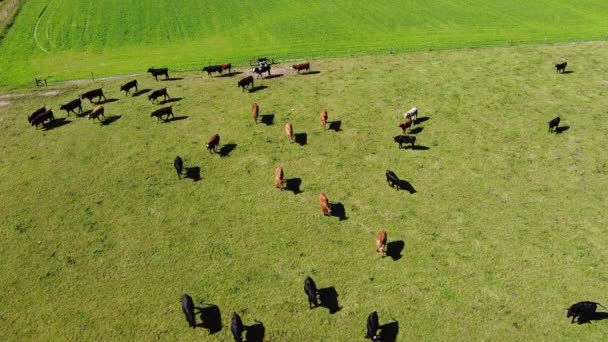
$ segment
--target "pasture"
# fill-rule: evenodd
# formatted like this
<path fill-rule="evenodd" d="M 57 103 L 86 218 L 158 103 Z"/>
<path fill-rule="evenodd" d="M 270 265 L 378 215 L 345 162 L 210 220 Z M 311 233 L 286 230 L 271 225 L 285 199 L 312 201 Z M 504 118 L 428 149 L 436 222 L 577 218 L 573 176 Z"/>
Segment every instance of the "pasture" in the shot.
<path fill-rule="evenodd" d="M 137 76 L 140 90 L 169 89 L 176 120 L 160 124 L 149 113 L 160 106 L 147 100 L 148 91 L 137 97 L 125 97 L 118 87 L 131 78 L 45 88 L 53 94 L 0 97 L 0 306 L 0 329 L 5 340 L 102 340 L 229 341 L 231 312 L 238 312 L 246 326 L 262 321 L 268 341 L 363 341 L 367 314 L 375 310 L 400 341 L 468 341 L 472 340 L 599 341 L 605 334 L 607 321 L 570 325 L 565 308 L 580 299 L 607 303 L 607 219 L 608 161 L 605 151 L 608 104 L 608 44 L 598 42 L 419 53 L 313 61 L 312 69 L 319 72 L 300 76 L 278 64 L 272 73 L 284 75 L 255 81 L 259 90 L 245 93 L 234 84 L 246 74 L 212 78 L 201 72 L 171 74 L 178 80 L 156 82 L 150 74 Z M 44 104 L 54 110 L 57 117 L 66 118 L 57 108 L 85 91 L 102 86 L 107 97 L 105 125 L 72 115 L 55 128 L 39 131 L 27 125 L 26 116 Z M 196 305 L 217 309 L 221 330 L 211 335 L 206 328 L 189 329 L 179 306 L 182 293 L 191 294 Z M 417 149 L 398 149 L 391 137 L 398 134 L 403 111 L 418 106 Z M 333 313 L 323 306 L 310 311 L 302 286 L 308 275 L 338 303 Z M 317 203 L 320 191 L 344 206 L 344 219 L 322 216 Z M 380 258 L 375 252 L 374 236 L 384 227 L 397 250 L 393 257 Z M 388 168 L 410 183 L 416 192 L 398 191 L 386 185 L 384 173 Z M 282 165 L 287 179 L 301 191 L 279 191 L 272 182 L 275 166 Z M 223 156 L 206 152 L 205 142 L 213 133 L 220 132 Z M 192 178 L 178 180 L 172 163 L 179 154 Z M 559 114 L 563 132 L 548 134 L 546 122 Z M 288 143 L 283 131 L 284 122 L 291 120 L 298 143 Z M 323 130 L 318 116 L 325 108 L 336 130 Z M 254 125 L 250 110 L 253 101 L 259 103 L 262 120 Z M 557 75 L 552 65 L 563 58 L 568 61 L 567 73 Z"/>
<path fill-rule="evenodd" d="M 281 59 L 309 59 L 313 57 L 333 57 L 409 51 L 432 50 L 542 42 L 606 39 L 608 30 L 608 2 L 601 0 L 585 0 L 574 3 L 568 0 L 515 0 L 507 1 L 483 0 L 457 1 L 390 0 L 358 3 L 345 0 L 326 1 L 318 0 L 305 1 L 283 0 L 248 1 L 233 0 L 217 1 L 181 1 L 178 7 L 171 1 L 132 1 L 28 0 L 0 49 L 0 88 L 10 88 L 31 84 L 34 77 L 47 78 L 52 82 L 75 79 L 90 79 L 92 71 L 95 77 L 137 73 L 150 67 L 170 66 L 175 70 L 197 70 L 204 65 L 230 62 L 241 66 L 254 56 L 266 55 Z"/>

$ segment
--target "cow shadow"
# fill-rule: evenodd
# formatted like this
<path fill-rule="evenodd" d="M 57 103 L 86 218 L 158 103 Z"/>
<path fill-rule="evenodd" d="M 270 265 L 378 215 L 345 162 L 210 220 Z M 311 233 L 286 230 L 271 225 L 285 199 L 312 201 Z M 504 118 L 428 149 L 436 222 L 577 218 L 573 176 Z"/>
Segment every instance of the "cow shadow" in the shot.
<path fill-rule="evenodd" d="M 196 182 L 201 180 L 200 171 L 200 167 L 196 167 L 198 166 L 194 167 L 186 167 L 185 169 L 186 173 L 185 174 L 185 178 L 187 178 L 191 179 Z"/>
<path fill-rule="evenodd" d="M 296 133 L 294 136 L 294 138 L 295 142 L 299 144 L 301 146 L 303 146 L 307 144 L 307 134 L 305 133 Z"/>
<path fill-rule="evenodd" d="M 381 341 L 386 342 L 394 342 L 397 340 L 397 336 L 399 331 L 399 325 L 397 321 L 396 321 L 384 324 L 379 327 L 380 331 L 380 332 L 379 336 L 382 338 Z"/>
<path fill-rule="evenodd" d="M 103 119 L 105 120 L 101 121 L 101 125 L 105 126 L 109 125 L 118 120 L 123 116 L 120 115 L 113 115 L 105 118 Z"/>
<path fill-rule="evenodd" d="M 566 71 L 563 71 L 562 74 L 567 74 L 574 73 L 574 71 L 570 70 Z"/>
<path fill-rule="evenodd" d="M 181 77 L 170 77 L 168 78 L 160 80 L 163 81 L 173 81 L 182 80 L 185 78 Z"/>
<path fill-rule="evenodd" d="M 265 79 L 271 79 L 281 77 L 285 75 L 283 74 L 271 74 L 273 75 L 266 76 Z"/>
<path fill-rule="evenodd" d="M 311 69 L 311 71 L 303 73 L 300 73 L 300 75 L 313 75 L 321 73 L 321 71 L 312 71 Z"/>
<path fill-rule="evenodd" d="M 430 117 L 422 117 L 418 118 L 418 117 L 414 120 L 414 124 L 418 124 L 426 121 L 430 119 Z"/>
<path fill-rule="evenodd" d="M 296 195 L 302 192 L 300 188 L 302 182 L 301 178 L 290 178 L 285 180 L 285 188 L 290 191 L 291 191 Z"/>
<path fill-rule="evenodd" d="M 68 120 L 65 118 L 58 118 L 51 121 L 45 125 L 43 125 L 45 131 L 49 131 L 59 127 L 63 126 L 72 122 L 73 121 Z"/>
<path fill-rule="evenodd" d="M 254 93 L 258 91 L 264 90 L 264 89 L 268 88 L 268 86 L 262 85 L 258 86 L 254 86 L 247 91 L 250 93 Z"/>
<path fill-rule="evenodd" d="M 347 220 L 348 218 L 346 215 L 344 205 L 340 202 L 336 202 L 334 203 L 330 203 L 332 214 L 331 216 L 336 217 L 338 217 L 340 221 Z"/>
<path fill-rule="evenodd" d="M 93 111 L 91 110 L 87 110 L 82 112 L 78 114 L 75 115 L 79 118 L 82 118 L 87 116 Z"/>
<path fill-rule="evenodd" d="M 420 150 L 428 150 L 431 148 L 426 146 L 421 145 L 417 145 L 411 146 L 412 145 L 408 145 L 403 148 L 403 149 Z"/>
<path fill-rule="evenodd" d="M 329 122 L 329 129 L 334 131 L 337 132 L 341 131 L 341 126 L 342 122 L 339 120 L 335 121 L 333 121 Z"/>
<path fill-rule="evenodd" d="M 174 116 L 162 121 L 164 123 L 166 123 L 174 121 L 178 121 L 183 120 L 189 118 L 189 116 Z"/>
<path fill-rule="evenodd" d="M 399 189 L 408 191 L 411 194 L 413 194 L 417 192 L 413 186 L 412 185 L 412 184 L 405 180 L 401 179 L 400 179 L 398 184 Z"/>
<path fill-rule="evenodd" d="M 218 77 L 232 77 L 236 75 L 242 74 L 244 72 L 237 71 L 233 71 L 235 72 L 225 73 L 222 74 Z"/>
<path fill-rule="evenodd" d="M 318 292 L 320 303 L 319 305 L 328 309 L 330 314 L 334 314 L 342 309 L 338 303 L 338 294 L 334 287 L 333 287 L 319 289 Z"/>
<path fill-rule="evenodd" d="M 202 327 L 209 330 L 209 333 L 212 334 L 219 332 L 222 328 L 221 318 L 221 314 L 220 310 L 218 306 L 213 304 L 210 304 L 205 307 L 194 307 L 199 310 L 200 316 L 202 323 L 195 325 L 198 327 Z"/>
<path fill-rule="evenodd" d="M 265 333 L 265 328 L 262 322 L 256 320 L 256 324 L 249 326 L 246 327 L 246 338 L 247 342 L 262 342 L 264 341 Z"/>
<path fill-rule="evenodd" d="M 151 91 L 153 89 L 147 88 L 146 89 L 142 89 L 138 91 L 134 92 L 132 96 L 135 97 L 137 97 L 141 95 Z"/>
<path fill-rule="evenodd" d="M 405 245 L 404 241 L 400 240 L 398 241 L 391 241 L 387 243 L 387 248 L 386 255 L 390 257 L 395 261 L 399 260 L 402 256 L 401 253 L 405 246 Z"/>
<path fill-rule="evenodd" d="M 158 102 L 160 105 L 168 103 L 177 102 L 182 100 L 184 98 L 169 98 L 171 99 L 163 100 Z"/>
<path fill-rule="evenodd" d="M 578 317 L 577 322 L 578 324 L 582 324 L 591 323 L 591 321 L 598 321 L 608 319 L 608 312 L 597 312 L 589 314 Z"/>
<path fill-rule="evenodd" d="M 220 149 L 219 154 L 221 157 L 225 157 L 229 155 L 237 146 L 237 144 L 236 144 L 231 143 L 223 145 Z"/>
<path fill-rule="evenodd" d="M 415 128 L 414 128 L 410 130 L 410 134 L 417 134 L 423 131 L 424 127 L 417 127 Z"/>
<path fill-rule="evenodd" d="M 558 134 L 560 134 L 568 130 L 569 130 L 570 126 L 560 126 L 555 128 L 555 132 Z"/>
<path fill-rule="evenodd" d="M 260 116 L 260 122 L 268 126 L 273 125 L 274 121 L 275 114 L 273 113 L 269 113 L 271 114 L 265 114 Z"/>
<path fill-rule="evenodd" d="M 106 99 L 102 101 L 98 101 L 96 104 L 98 105 L 102 105 L 108 103 L 110 103 L 115 102 L 120 100 L 116 98 L 109 98 L 111 99 Z"/>

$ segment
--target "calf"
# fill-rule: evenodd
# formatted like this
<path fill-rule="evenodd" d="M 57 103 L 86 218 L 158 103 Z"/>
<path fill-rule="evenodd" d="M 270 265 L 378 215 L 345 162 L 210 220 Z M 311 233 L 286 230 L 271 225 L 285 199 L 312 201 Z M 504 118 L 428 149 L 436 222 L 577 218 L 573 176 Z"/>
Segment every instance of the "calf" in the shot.
<path fill-rule="evenodd" d="M 262 76 L 264 72 L 267 72 L 269 77 L 271 75 L 270 70 L 271 72 L 271 66 L 269 65 L 261 65 L 259 66 L 254 68 L 252 72 L 256 73 L 258 78 Z"/>
<path fill-rule="evenodd" d="M 386 254 L 387 234 L 387 233 L 385 229 L 383 228 L 378 234 L 375 241 L 376 243 L 376 251 L 380 253 L 383 258 Z"/>
<path fill-rule="evenodd" d="M 375 340 L 379 339 L 376 333 L 379 328 L 379 319 L 376 310 L 368 315 L 367 322 L 367 332 L 365 338 Z"/>
<path fill-rule="evenodd" d="M 229 73 L 231 73 L 231 63 L 225 63 L 227 64 L 222 64 L 221 67 L 222 71 L 224 70 L 228 70 Z"/>
<path fill-rule="evenodd" d="M 82 103 L 80 98 L 78 98 L 65 104 L 60 106 L 60 110 L 66 110 L 68 117 L 71 111 L 72 112 L 76 115 L 75 109 L 78 108 L 80 114 L 82 111 Z"/>
<path fill-rule="evenodd" d="M 254 80 L 253 76 L 248 76 L 242 79 L 237 82 L 237 87 L 242 87 L 243 89 L 242 88 L 243 92 L 247 86 L 248 87 L 250 84 L 253 89 L 254 85 Z"/>
<path fill-rule="evenodd" d="M 319 196 L 319 201 L 322 213 L 326 216 L 331 216 L 332 212 L 331 213 L 331 208 L 329 202 L 325 193 L 321 192 Z"/>
<path fill-rule="evenodd" d="M 31 125 L 36 127 L 36 129 L 38 129 L 38 125 L 43 124 L 41 125 L 45 126 L 45 121 L 51 122 L 55 119 L 52 110 L 49 110 L 37 115 L 33 120 L 32 118 Z"/>
<path fill-rule="evenodd" d="M 194 328 L 195 328 L 195 323 L 194 304 L 192 298 L 187 294 L 183 294 L 181 299 L 182 305 L 182 309 L 185 315 L 187 322 L 188 320 L 189 327 Z"/>
<path fill-rule="evenodd" d="M 559 125 L 561 119 L 559 118 L 561 117 L 556 117 L 548 122 L 549 130 L 549 132 L 557 131 L 557 129 Z"/>
<path fill-rule="evenodd" d="M 571 323 L 574 323 L 575 318 L 578 318 L 579 323 L 581 317 L 584 318 L 595 313 L 598 305 L 604 308 L 604 306 L 598 303 L 594 302 L 586 301 L 578 302 L 572 305 L 571 307 L 567 309 L 567 318 L 572 317 Z"/>
<path fill-rule="evenodd" d="M 404 119 L 410 119 L 414 120 L 414 117 L 418 118 L 417 117 L 418 111 L 417 107 L 413 107 L 408 111 L 404 113 Z"/>
<path fill-rule="evenodd" d="M 240 342 L 242 341 L 242 337 L 243 329 L 244 329 L 242 321 L 239 315 L 234 312 L 233 312 L 231 320 L 231 331 L 235 340 L 235 342 Z"/>
<path fill-rule="evenodd" d="M 107 100 L 104 94 L 103 93 L 102 88 L 98 88 L 84 93 L 84 94 L 81 95 L 81 99 L 88 99 L 92 104 L 92 99 L 96 97 L 98 98 L 97 102 L 99 102 L 103 96 L 104 100 Z"/>
<path fill-rule="evenodd" d="M 105 111 L 103 106 L 96 106 L 89 114 L 88 118 L 91 119 L 97 119 L 101 122 L 100 116 L 104 116 L 104 111 Z"/>
<path fill-rule="evenodd" d="M 166 122 L 169 118 L 169 117 L 173 117 L 174 119 L 174 114 L 172 111 L 172 106 L 167 106 L 169 107 L 164 107 L 159 109 L 152 112 L 151 113 L 151 117 L 157 117 L 157 122 L 161 119 Z M 167 116 L 164 120 L 162 116 L 166 115 Z"/>
<path fill-rule="evenodd" d="M 307 296 L 307 297 L 309 304 L 309 308 L 311 309 L 318 306 L 317 292 L 317 288 L 315 283 L 312 278 L 308 276 L 305 280 L 304 285 L 304 290 Z"/>
<path fill-rule="evenodd" d="M 181 179 L 181 176 L 183 168 L 183 161 L 181 157 L 179 156 L 177 156 L 174 161 L 174 166 L 178 175 L 178 179 Z"/>
<path fill-rule="evenodd" d="M 280 166 L 278 166 L 275 170 L 274 177 L 275 187 L 281 189 L 283 189 L 284 172 L 282 167 Z"/>
<path fill-rule="evenodd" d="M 149 100 L 150 100 L 154 103 L 155 101 L 158 102 L 158 97 L 163 96 L 163 100 L 165 100 L 171 97 L 168 95 L 167 88 L 161 88 L 163 89 L 158 89 L 154 91 L 148 96 Z"/>
<path fill-rule="evenodd" d="M 413 149 L 415 142 L 416 138 L 415 136 L 411 136 L 399 135 L 394 137 L 393 136 L 394 141 L 399 144 L 399 148 L 401 149 L 403 144 L 409 144 L 410 144 L 410 142 Z"/>
<path fill-rule="evenodd" d="M 28 122 L 31 124 L 35 117 L 42 113 L 46 112 L 46 110 L 44 106 L 35 111 L 30 115 L 28 117 Z"/>
<path fill-rule="evenodd" d="M 324 110 L 321 114 L 321 122 L 323 127 L 326 128 L 327 123 L 328 119 L 328 114 L 326 110 Z"/>
<path fill-rule="evenodd" d="M 399 191 L 399 189 L 400 180 L 399 179 L 393 171 L 387 170 L 385 174 L 387 183 L 392 187 L 396 187 Z"/>
<path fill-rule="evenodd" d="M 218 146 L 220 141 L 220 137 L 219 134 L 214 134 L 207 143 L 207 149 L 211 154 L 212 150 L 214 152 L 216 152 L 216 146 Z"/>
<path fill-rule="evenodd" d="M 285 133 L 290 143 L 293 141 L 294 137 L 292 124 L 289 122 L 287 122 L 284 127 Z"/>
<path fill-rule="evenodd" d="M 152 74 L 158 82 L 157 76 L 161 75 L 165 75 L 165 79 L 168 79 L 169 77 L 168 72 L 168 68 L 159 68 L 157 69 L 153 68 L 149 68 L 147 71 L 147 72 Z"/>
<path fill-rule="evenodd" d="M 292 65 L 292 69 L 297 70 L 297 71 L 299 74 L 301 70 L 306 70 L 308 73 L 310 70 L 310 63 L 308 62 L 304 62 L 306 63 L 303 63 Z"/>
<path fill-rule="evenodd" d="M 413 120 L 409 118 L 403 122 L 398 125 L 402 130 L 402 131 L 405 135 L 407 129 L 411 127 L 413 122 Z"/>
<path fill-rule="evenodd" d="M 210 77 L 211 75 L 211 73 L 216 72 L 220 74 L 221 76 L 223 70 L 221 65 L 213 65 L 211 66 L 207 66 L 202 69 L 203 72 L 207 72 Z"/>
<path fill-rule="evenodd" d="M 255 102 L 253 102 L 252 107 L 252 116 L 253 118 L 255 123 L 257 124 L 257 120 L 259 112 L 259 107 L 257 103 Z"/>
<path fill-rule="evenodd" d="M 123 85 L 120 86 L 120 90 L 123 91 L 125 91 L 125 96 L 129 94 L 130 90 L 134 87 L 137 92 L 138 90 L 138 84 L 137 80 L 132 80 Z"/>
<path fill-rule="evenodd" d="M 562 73 L 565 72 L 565 69 L 567 65 L 567 62 L 562 62 L 564 63 L 555 64 L 556 72 L 559 73 L 561 69 Z"/>

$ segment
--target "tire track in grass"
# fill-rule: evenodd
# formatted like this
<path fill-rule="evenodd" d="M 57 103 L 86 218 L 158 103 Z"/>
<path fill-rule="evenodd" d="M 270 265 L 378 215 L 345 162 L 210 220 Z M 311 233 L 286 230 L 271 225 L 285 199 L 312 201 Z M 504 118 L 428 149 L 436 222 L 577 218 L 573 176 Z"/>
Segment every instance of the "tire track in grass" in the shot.
<path fill-rule="evenodd" d="M 37 37 L 37 33 L 40 22 L 46 10 L 52 1 L 52 0 L 43 8 L 43 9 L 40 13 L 36 22 L 35 26 L 33 30 L 33 36 L 35 43 L 39 49 L 47 53 L 49 53 L 49 51 L 44 48 L 40 43 Z"/>
<path fill-rule="evenodd" d="M 49 36 L 49 32 L 51 27 L 52 27 L 52 21 L 59 7 L 61 7 L 61 1 L 60 1 L 59 5 L 55 6 L 51 13 L 49 14 L 47 26 L 46 24 L 45 29 L 45 36 L 47 41 L 50 46 L 55 50 L 56 46 L 52 41 Z M 49 4 L 46 6 L 50 6 L 50 2 Z"/>

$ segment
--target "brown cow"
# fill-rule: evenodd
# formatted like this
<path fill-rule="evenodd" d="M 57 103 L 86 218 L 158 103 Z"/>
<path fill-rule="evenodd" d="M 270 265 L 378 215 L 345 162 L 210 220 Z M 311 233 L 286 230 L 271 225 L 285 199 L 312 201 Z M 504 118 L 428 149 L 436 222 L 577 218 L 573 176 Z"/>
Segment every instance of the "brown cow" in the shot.
<path fill-rule="evenodd" d="M 382 253 L 381 254 L 383 258 L 386 254 L 387 234 L 386 230 L 383 228 L 378 234 L 376 238 L 376 251 L 380 253 Z"/>
<path fill-rule="evenodd" d="M 297 71 L 299 74 L 301 70 L 305 70 L 308 72 L 310 72 L 310 63 L 308 62 L 304 62 L 306 63 L 303 63 L 292 65 L 292 69 L 297 70 Z"/>
<path fill-rule="evenodd" d="M 321 192 L 319 196 L 319 201 L 322 213 L 326 216 L 331 216 L 331 208 L 329 204 L 329 202 L 325 194 L 326 193 Z"/>
<path fill-rule="evenodd" d="M 283 185 L 284 175 L 283 168 L 280 166 L 278 166 L 275 170 L 274 179 L 276 188 L 283 189 Z"/>
<path fill-rule="evenodd" d="M 257 124 L 257 120 L 259 112 L 259 107 L 257 103 L 255 102 L 253 102 L 252 107 L 252 116 L 253 118 L 255 123 Z"/>
<path fill-rule="evenodd" d="M 327 123 L 328 119 L 328 114 L 326 110 L 324 110 L 321 114 L 321 122 L 323 127 L 326 128 Z"/>
<path fill-rule="evenodd" d="M 288 121 L 285 125 L 285 133 L 287 137 L 291 144 L 292 140 L 293 142 L 294 137 L 292 124 L 289 122 Z"/>
<path fill-rule="evenodd" d="M 207 148 L 210 153 L 213 151 L 214 152 L 216 152 L 216 146 L 218 146 L 220 141 L 220 138 L 219 134 L 215 133 L 210 139 L 207 144 Z"/>
<path fill-rule="evenodd" d="M 407 118 L 404 122 L 403 122 L 398 125 L 402 130 L 404 134 L 405 133 L 407 129 L 411 127 L 413 122 L 412 119 Z"/>
<path fill-rule="evenodd" d="M 223 64 L 222 63 L 221 68 L 222 72 L 224 70 L 228 70 L 229 73 L 231 73 L 231 63 L 226 63 L 228 64 Z"/>
<path fill-rule="evenodd" d="M 89 114 L 88 118 L 91 119 L 95 119 L 95 118 L 100 121 L 102 120 L 98 117 L 100 116 L 104 116 L 104 107 L 100 105 L 98 106 L 96 106 Z"/>

